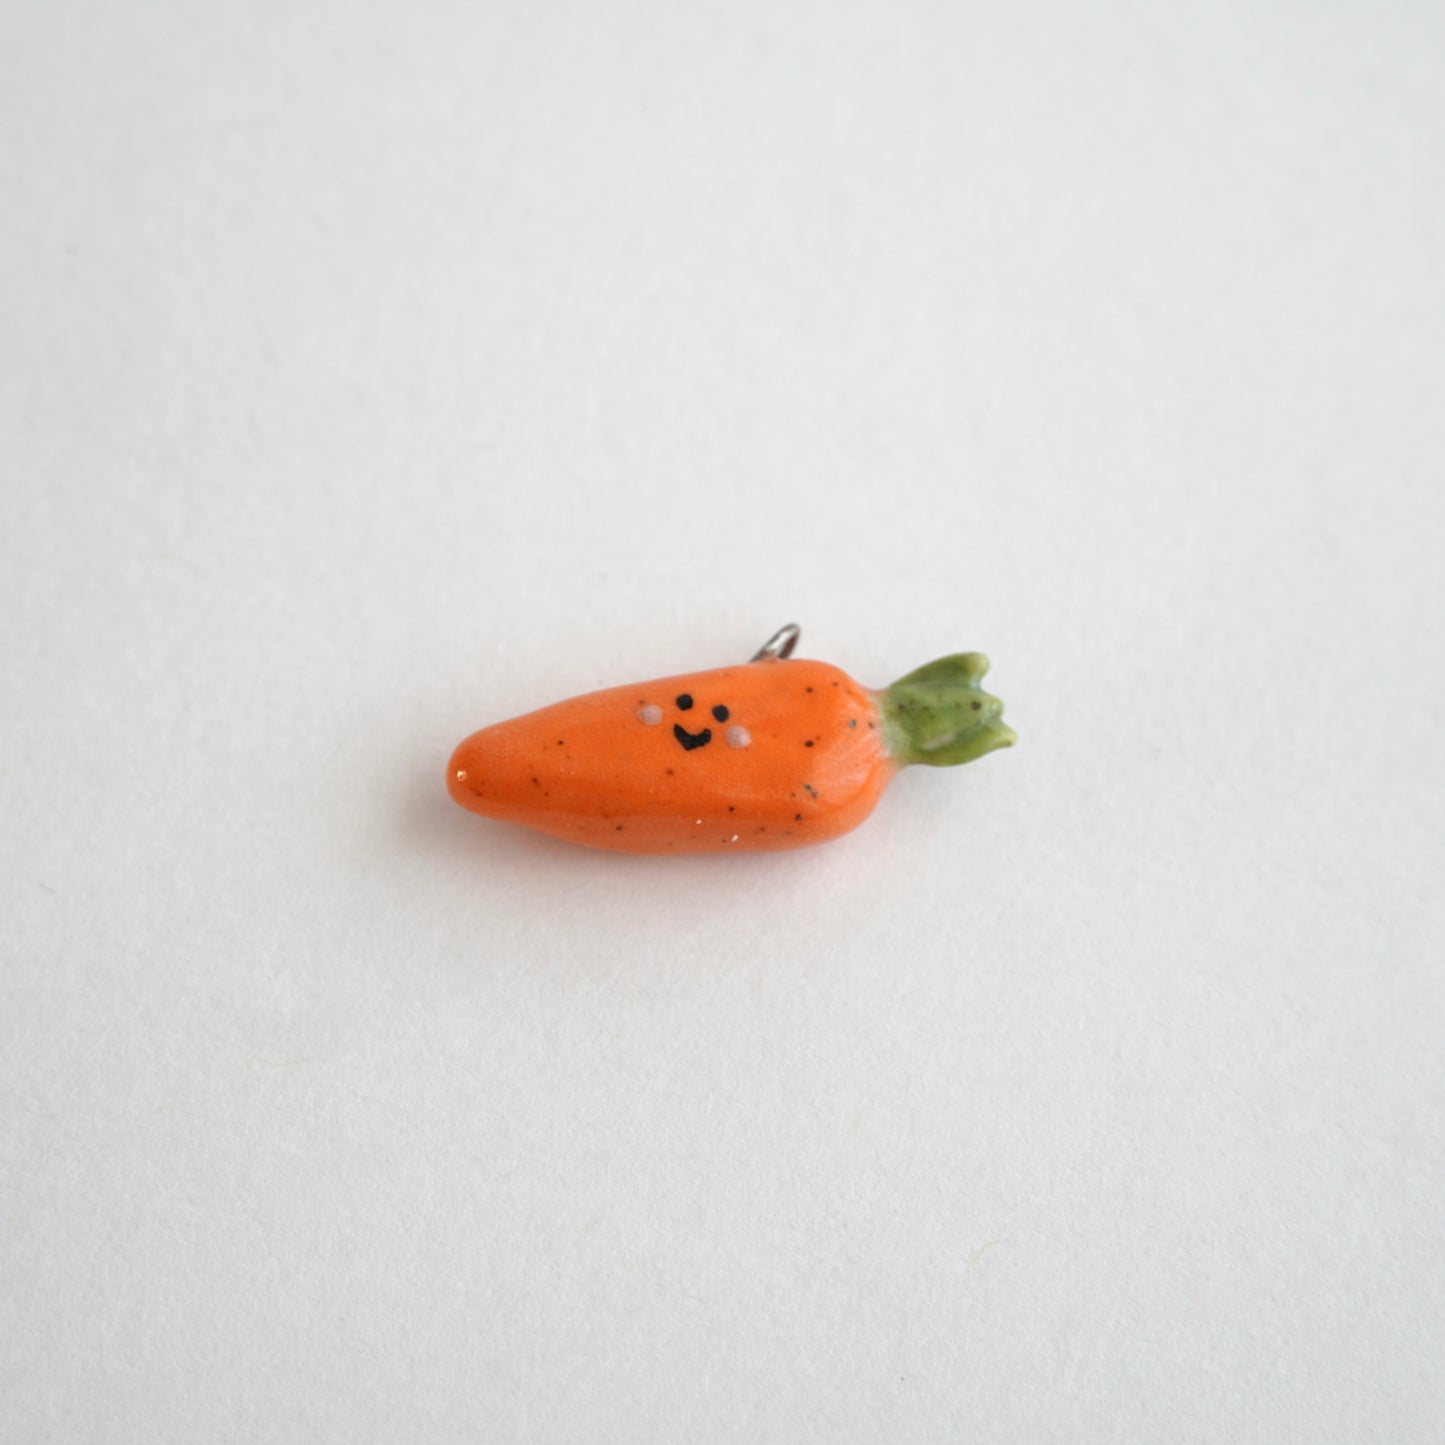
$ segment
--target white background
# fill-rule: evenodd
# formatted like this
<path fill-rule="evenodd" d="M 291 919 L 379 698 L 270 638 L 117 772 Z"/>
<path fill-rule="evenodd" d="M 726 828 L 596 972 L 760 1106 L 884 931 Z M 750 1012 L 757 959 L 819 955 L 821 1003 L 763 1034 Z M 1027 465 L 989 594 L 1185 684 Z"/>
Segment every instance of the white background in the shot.
<path fill-rule="evenodd" d="M 8 4 L 0 12 L 0 779 L 0 1434 L 8 1441 L 1428 1441 L 1445 1429 L 1444 666 L 1441 651 L 1445 18 L 1433 3 L 657 4 Z M 446 755 L 473 728 L 590 688 L 739 660 L 791 618 L 815 655 L 876 686 L 945 651 L 983 648 L 1021 743 L 965 769 L 906 773 L 863 830 L 813 852 L 669 861 L 590 854 L 464 815 L 442 789 Z"/>

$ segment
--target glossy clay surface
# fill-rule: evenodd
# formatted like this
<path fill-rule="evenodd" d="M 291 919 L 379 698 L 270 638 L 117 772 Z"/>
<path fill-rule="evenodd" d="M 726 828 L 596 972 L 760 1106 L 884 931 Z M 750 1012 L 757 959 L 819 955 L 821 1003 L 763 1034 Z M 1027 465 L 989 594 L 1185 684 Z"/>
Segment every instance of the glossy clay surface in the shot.
<path fill-rule="evenodd" d="M 475 732 L 455 750 L 446 777 L 452 797 L 468 810 L 599 848 L 638 853 L 784 850 L 831 839 L 857 826 L 873 809 L 898 765 L 886 751 L 876 695 L 830 664 L 808 660 L 767 660 L 598 691 Z"/>

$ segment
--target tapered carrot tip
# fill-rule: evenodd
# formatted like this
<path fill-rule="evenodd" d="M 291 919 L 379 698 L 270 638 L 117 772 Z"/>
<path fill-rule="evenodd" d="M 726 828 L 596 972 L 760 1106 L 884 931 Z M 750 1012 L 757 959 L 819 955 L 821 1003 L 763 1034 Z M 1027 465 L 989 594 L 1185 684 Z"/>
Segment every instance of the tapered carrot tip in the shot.
<path fill-rule="evenodd" d="M 796 628 L 785 644 L 746 663 L 589 693 L 475 732 L 454 751 L 446 779 L 452 797 L 468 810 L 600 849 L 656 854 L 790 849 L 832 839 L 854 828 L 871 813 L 896 770 L 913 762 L 950 767 L 1015 742 L 1014 732 L 1001 721 L 1003 704 L 978 686 L 989 665 L 980 653 L 957 654 L 926 665 L 883 690 L 869 690 L 829 663 L 788 659 Z"/>

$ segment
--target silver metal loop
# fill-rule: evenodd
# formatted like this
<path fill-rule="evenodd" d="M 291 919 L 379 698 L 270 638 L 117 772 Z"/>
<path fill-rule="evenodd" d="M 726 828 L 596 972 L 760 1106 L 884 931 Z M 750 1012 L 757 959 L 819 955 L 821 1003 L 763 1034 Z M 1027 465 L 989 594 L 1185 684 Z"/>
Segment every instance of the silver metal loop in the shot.
<path fill-rule="evenodd" d="M 775 632 L 749 660 L 750 663 L 768 660 L 781 660 L 790 657 L 800 637 L 800 627 L 793 622 L 785 625 Z"/>

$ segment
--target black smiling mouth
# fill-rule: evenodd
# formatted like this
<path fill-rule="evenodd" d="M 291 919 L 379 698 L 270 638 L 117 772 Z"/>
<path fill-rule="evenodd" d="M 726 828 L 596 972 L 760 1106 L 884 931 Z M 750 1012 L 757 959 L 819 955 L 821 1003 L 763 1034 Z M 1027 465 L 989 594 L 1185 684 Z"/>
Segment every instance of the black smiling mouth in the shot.
<path fill-rule="evenodd" d="M 712 732 L 710 728 L 706 728 L 696 733 L 689 732 L 679 724 L 675 724 L 673 730 L 674 736 L 685 750 L 690 750 L 707 745 L 712 740 Z"/>

